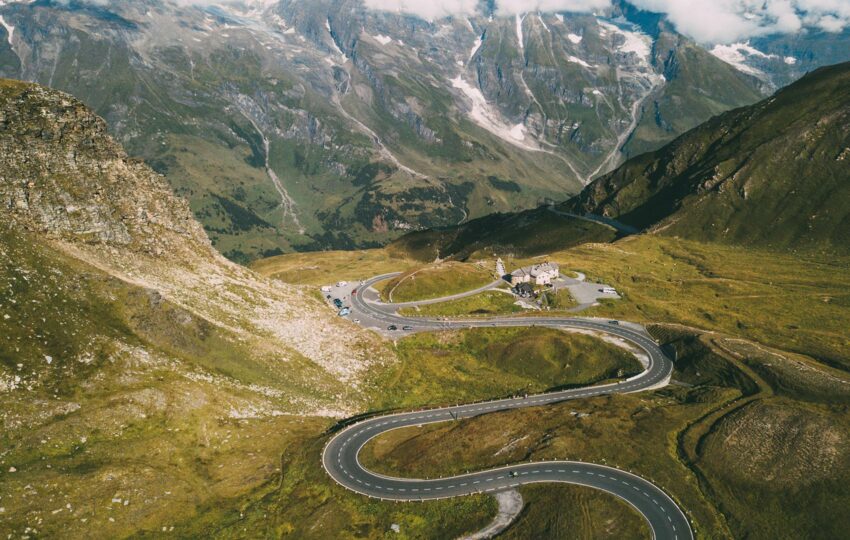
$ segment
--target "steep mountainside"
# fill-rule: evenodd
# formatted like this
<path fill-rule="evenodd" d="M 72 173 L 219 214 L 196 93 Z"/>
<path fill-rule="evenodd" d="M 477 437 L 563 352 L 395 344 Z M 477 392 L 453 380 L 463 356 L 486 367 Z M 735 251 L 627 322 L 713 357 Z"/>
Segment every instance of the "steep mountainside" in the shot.
<path fill-rule="evenodd" d="M 300 289 L 268 282 L 223 258 L 213 248 L 185 202 L 173 196 L 164 178 L 128 156 L 106 133 L 105 123 L 72 97 L 33 85 L 0 80 L 0 218 L 4 264 L 0 353 L 2 379 L 16 387 L 40 388 L 41 377 L 61 379 L 61 371 L 85 364 L 101 368 L 115 350 L 124 350 L 130 360 L 134 350 L 183 362 L 179 368 L 223 378 L 229 385 L 251 387 L 258 395 L 273 396 L 275 410 L 320 413 L 349 410 L 358 404 L 357 375 L 374 361 L 361 350 L 375 341 L 331 316 L 320 303 Z M 72 312 L 76 302 L 89 306 L 81 316 Z M 332 338 L 315 328 L 338 329 Z"/>
<path fill-rule="evenodd" d="M 216 247 L 232 259 L 242 261 L 282 250 L 376 245 L 410 230 L 455 224 L 493 212 L 520 210 L 576 192 L 593 176 L 613 169 L 624 157 L 655 148 L 720 111 L 758 101 L 764 81 L 734 68 L 675 32 L 662 18 L 636 10 L 623 1 L 599 15 L 533 12 L 515 17 L 500 16 L 485 5 L 477 16 L 429 20 L 365 9 L 360 0 L 222 2 L 221 6 L 154 0 L 138 2 L 39 2 L 0 2 L 0 75 L 43 83 L 73 93 L 103 116 L 128 150 L 168 177 L 176 191 L 187 199 Z"/>
<path fill-rule="evenodd" d="M 371 389 L 363 380 L 370 367 L 395 358 L 376 337 L 342 321 L 306 290 L 266 280 L 224 259 L 212 246 L 185 202 L 173 196 L 165 179 L 125 153 L 106 133 L 106 124 L 71 96 L 33 85 L 0 79 L 0 486 L 0 530 L 16 536 L 122 537 L 186 520 L 210 505 L 240 497 L 277 477 L 281 448 L 300 432 L 321 430 L 325 420 L 308 417 L 347 415 L 362 409 Z"/>
<path fill-rule="evenodd" d="M 850 62 L 820 69 L 756 105 L 733 111 L 715 118 L 659 150 L 634 158 L 615 171 L 595 181 L 564 207 L 575 212 L 601 214 L 640 228 L 697 239 L 783 248 L 816 249 L 845 252 L 850 248 Z"/>

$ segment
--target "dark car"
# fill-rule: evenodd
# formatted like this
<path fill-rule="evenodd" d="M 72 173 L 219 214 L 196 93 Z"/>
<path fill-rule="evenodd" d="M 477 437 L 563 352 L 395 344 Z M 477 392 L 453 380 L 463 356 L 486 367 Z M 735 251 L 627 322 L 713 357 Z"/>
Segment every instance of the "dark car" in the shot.
<path fill-rule="evenodd" d="M 510 471 L 508 474 L 508 476 L 513 478 L 518 476 L 518 473 L 515 471 Z"/>
<path fill-rule="evenodd" d="M 411 326 L 404 326 L 403 329 L 405 331 L 412 331 L 413 329 L 413 327 Z"/>
<path fill-rule="evenodd" d="M 610 323 L 608 324 L 613 325 L 617 325 L 621 324 L 618 322 L 620 321 L 612 320 L 608 322 Z"/>
<path fill-rule="evenodd" d="M 391 325 L 387 327 L 388 330 L 393 331 L 397 330 L 398 329 L 396 325 Z"/>
<path fill-rule="evenodd" d="M 337 298 L 333 300 L 333 304 L 338 308 L 341 308 L 343 304 L 342 300 L 338 298 Z"/>

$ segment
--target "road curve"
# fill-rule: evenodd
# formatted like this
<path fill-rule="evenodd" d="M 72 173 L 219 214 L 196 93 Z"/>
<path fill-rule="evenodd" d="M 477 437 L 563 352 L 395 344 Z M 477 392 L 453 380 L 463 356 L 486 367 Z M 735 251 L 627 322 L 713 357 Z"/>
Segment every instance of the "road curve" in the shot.
<path fill-rule="evenodd" d="M 688 520 L 677 504 L 662 490 L 647 480 L 625 471 L 602 465 L 572 461 L 549 461 L 518 464 L 441 479 L 394 478 L 370 471 L 359 463 L 359 452 L 368 441 L 393 429 L 463 419 L 489 413 L 562 402 L 568 400 L 609 394 L 638 392 L 666 384 L 674 366 L 648 334 L 627 327 L 593 319 L 542 317 L 439 321 L 434 319 L 407 318 L 397 315 L 393 305 L 368 302 L 362 296 L 373 284 L 398 274 L 389 274 L 375 277 L 361 285 L 351 297 L 352 311 L 380 323 L 415 326 L 418 332 L 477 327 L 540 326 L 602 332 L 626 341 L 644 351 L 648 360 L 644 372 L 627 380 L 616 383 L 546 393 L 532 396 L 506 399 L 387 415 L 365 419 L 341 430 L 330 439 L 323 450 L 322 459 L 325 470 L 339 484 L 362 495 L 389 500 L 420 501 L 446 498 L 481 493 L 491 493 L 532 483 L 559 482 L 586 486 L 602 490 L 620 498 L 636 509 L 649 524 L 653 538 L 660 540 L 691 540 L 693 536 Z"/>

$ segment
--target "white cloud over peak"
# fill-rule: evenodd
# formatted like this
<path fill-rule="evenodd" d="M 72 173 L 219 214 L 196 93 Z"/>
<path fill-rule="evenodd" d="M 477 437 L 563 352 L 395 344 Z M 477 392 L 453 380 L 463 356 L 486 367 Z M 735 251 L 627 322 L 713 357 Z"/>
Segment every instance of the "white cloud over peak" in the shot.
<path fill-rule="evenodd" d="M 581 12 L 585 13 L 601 11 L 611 7 L 611 0 L 496 0 L 497 14 L 507 16 L 526 13 L 541 12 Z"/>
<path fill-rule="evenodd" d="M 627 0 L 640 9 L 666 14 L 678 31 L 704 43 L 732 43 L 770 33 L 796 33 L 805 27 L 821 29 L 830 32 L 839 32 L 850 26 L 850 0 Z M 480 5 L 479 0 L 363 0 L 367 7 L 384 11 L 409 14 L 432 20 L 452 15 L 469 16 L 475 14 Z M 534 12 L 603 12 L 611 7 L 611 0 L 495 0 L 497 14 L 503 16 Z"/>
<path fill-rule="evenodd" d="M 665 14 L 678 31 L 700 42 L 710 44 L 729 44 L 745 41 L 750 38 L 773 33 L 790 34 L 809 28 L 838 33 L 850 27 L 850 0 L 626 0 L 641 9 Z M 472 16 L 479 12 L 484 2 L 480 0 L 362 0 L 366 7 L 375 10 L 413 15 L 431 21 L 450 16 Z M 523 13 L 544 12 L 569 12 L 598 13 L 605 12 L 612 7 L 612 0 L 494 0 L 496 13 L 501 16 L 512 16 Z M 271 7 L 279 0 L 168 0 L 181 5 L 242 4 L 252 7 Z M 105 5 L 128 0 L 79 0 L 90 4 Z M 0 6 L 13 3 L 28 3 L 34 0 L 0 0 Z M 57 0 L 64 3 L 70 0 Z"/>
<path fill-rule="evenodd" d="M 468 16 L 475 15 L 479 0 L 364 0 L 365 7 L 372 9 L 383 11 L 413 15 L 428 20 L 433 20 L 451 16 Z"/>
<path fill-rule="evenodd" d="M 479 0 L 363 0 L 366 7 L 376 10 L 413 15 L 428 20 L 434 20 L 449 16 L 468 16 L 476 14 L 479 4 Z M 495 0 L 497 15 L 506 16 L 532 12 L 552 12 L 556 11 L 569 12 L 591 12 L 611 7 L 611 0 Z"/>
<path fill-rule="evenodd" d="M 634 5 L 642 9 L 665 14 L 681 33 L 688 35 L 700 42 L 711 43 L 729 43 L 748 38 L 773 33 L 797 33 L 804 27 L 813 27 L 832 32 L 839 32 L 850 25 L 850 0 L 628 0 Z"/>

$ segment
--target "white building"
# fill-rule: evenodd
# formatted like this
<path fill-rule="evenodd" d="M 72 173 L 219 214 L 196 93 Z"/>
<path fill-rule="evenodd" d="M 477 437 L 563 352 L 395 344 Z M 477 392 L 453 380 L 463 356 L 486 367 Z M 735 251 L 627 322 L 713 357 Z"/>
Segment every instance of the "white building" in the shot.
<path fill-rule="evenodd" d="M 531 279 L 533 280 L 536 285 L 549 285 L 560 276 L 558 264 L 547 262 L 542 264 L 532 266 L 530 272 Z"/>
<path fill-rule="evenodd" d="M 515 287 L 522 283 L 527 283 L 531 282 L 531 277 L 529 272 L 525 268 L 521 268 L 511 273 L 511 281 L 510 279 L 511 286 Z"/>
<path fill-rule="evenodd" d="M 560 276 L 558 264 L 547 262 L 538 265 L 534 265 L 528 269 L 522 268 L 515 271 L 511 274 L 511 285 L 514 287 L 522 283 L 532 283 L 539 286 L 549 285 Z"/>

